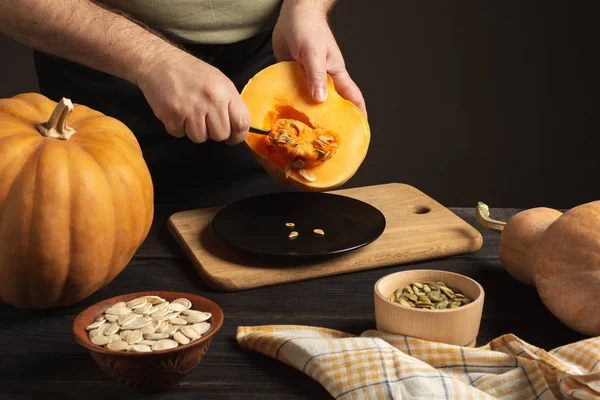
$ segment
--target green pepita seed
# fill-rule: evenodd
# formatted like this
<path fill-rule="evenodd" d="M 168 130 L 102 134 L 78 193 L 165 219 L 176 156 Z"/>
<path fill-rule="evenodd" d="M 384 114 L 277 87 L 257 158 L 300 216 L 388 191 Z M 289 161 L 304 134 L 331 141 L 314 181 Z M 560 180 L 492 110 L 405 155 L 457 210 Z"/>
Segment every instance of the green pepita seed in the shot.
<path fill-rule="evenodd" d="M 407 307 L 423 309 L 440 310 L 459 307 L 468 304 L 474 300 L 462 294 L 458 289 L 448 287 L 444 282 L 437 282 L 429 281 L 424 283 L 418 282 L 413 282 L 407 285 L 403 289 L 399 288 L 389 295 L 388 300 L 395 302 Z"/>

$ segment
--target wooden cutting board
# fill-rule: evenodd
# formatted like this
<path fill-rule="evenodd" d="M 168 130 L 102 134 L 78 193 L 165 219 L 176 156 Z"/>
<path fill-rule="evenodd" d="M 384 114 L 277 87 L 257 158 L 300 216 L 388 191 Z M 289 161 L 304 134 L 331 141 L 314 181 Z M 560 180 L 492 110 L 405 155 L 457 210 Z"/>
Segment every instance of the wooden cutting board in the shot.
<path fill-rule="evenodd" d="M 169 230 L 183 249 L 204 281 L 214 289 L 225 291 L 235 291 L 388 266 L 475 252 L 481 248 L 483 240 L 479 232 L 449 210 L 416 188 L 405 184 L 394 183 L 333 191 L 331 193 L 343 195 L 364 201 L 379 209 L 386 216 L 386 230 L 376 241 L 362 248 L 336 257 L 310 262 L 283 263 L 234 249 L 214 234 L 211 225 L 213 217 L 221 207 L 216 207 L 184 211 L 172 215 L 168 222 Z"/>

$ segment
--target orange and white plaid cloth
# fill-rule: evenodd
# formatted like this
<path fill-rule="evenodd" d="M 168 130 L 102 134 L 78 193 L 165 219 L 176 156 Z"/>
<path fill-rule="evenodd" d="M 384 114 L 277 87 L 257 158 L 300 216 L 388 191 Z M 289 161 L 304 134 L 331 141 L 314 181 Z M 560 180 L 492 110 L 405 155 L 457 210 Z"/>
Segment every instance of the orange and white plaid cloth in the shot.
<path fill-rule="evenodd" d="M 548 352 L 528 344 L 512 334 L 503 335 L 478 348 L 454 346 L 371 330 L 365 332 L 358 337 L 347 333 L 323 328 L 291 325 L 238 327 L 237 341 L 244 349 L 263 353 L 296 368 L 316 380 L 336 399 L 508 399 L 513 400 L 528 399 L 600 399 L 600 337 L 592 338 L 563 346 Z"/>

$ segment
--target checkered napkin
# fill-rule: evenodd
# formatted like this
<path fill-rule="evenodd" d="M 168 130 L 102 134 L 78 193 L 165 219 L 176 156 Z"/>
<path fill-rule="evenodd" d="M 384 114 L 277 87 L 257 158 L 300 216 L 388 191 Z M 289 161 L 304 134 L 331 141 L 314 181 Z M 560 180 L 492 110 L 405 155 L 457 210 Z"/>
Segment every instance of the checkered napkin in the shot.
<path fill-rule="evenodd" d="M 600 337 L 587 339 L 560 347 L 548 352 L 528 344 L 512 334 L 503 335 L 478 348 L 463 347 L 425 341 L 401 335 L 393 335 L 371 330 L 365 332 L 358 337 L 339 331 L 315 327 L 283 325 L 271 326 L 238 327 L 237 341 L 244 349 L 263 353 L 296 368 L 316 380 L 336 399 L 542 399 L 600 399 Z"/>

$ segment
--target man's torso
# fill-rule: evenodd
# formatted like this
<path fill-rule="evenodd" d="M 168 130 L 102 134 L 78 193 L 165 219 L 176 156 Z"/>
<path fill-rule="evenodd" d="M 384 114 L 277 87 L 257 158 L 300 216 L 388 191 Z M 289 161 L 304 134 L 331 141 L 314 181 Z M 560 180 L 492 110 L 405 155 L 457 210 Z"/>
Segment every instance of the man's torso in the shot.
<path fill-rule="evenodd" d="M 183 42 L 214 44 L 220 44 L 237 42 L 251 37 L 274 26 L 281 6 L 281 0 L 98 0 L 107 6 L 121 11 L 154 29 L 170 37 Z"/>

